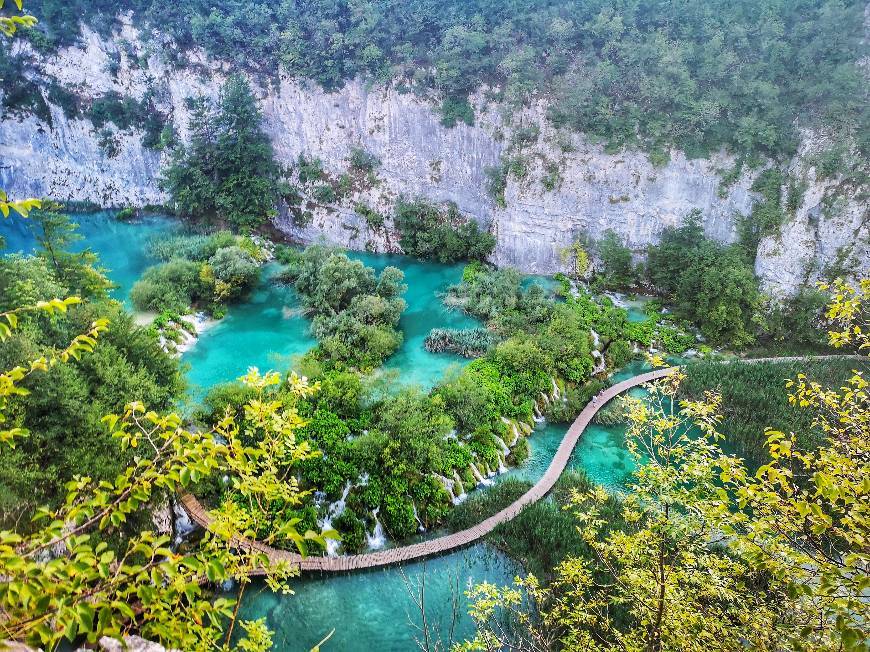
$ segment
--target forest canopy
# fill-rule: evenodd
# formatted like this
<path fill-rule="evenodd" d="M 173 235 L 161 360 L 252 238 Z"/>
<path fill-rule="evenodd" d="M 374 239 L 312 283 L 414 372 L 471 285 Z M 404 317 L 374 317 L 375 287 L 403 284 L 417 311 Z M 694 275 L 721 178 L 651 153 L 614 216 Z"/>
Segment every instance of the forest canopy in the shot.
<path fill-rule="evenodd" d="M 673 145 L 697 157 L 723 147 L 745 154 L 779 157 L 795 152 L 799 127 L 823 125 L 835 134 L 856 140 L 864 155 L 870 141 L 865 81 L 857 65 L 867 48 L 862 44 L 864 3 L 856 0 L 726 0 L 657 2 L 646 0 L 522 0 L 507 3 L 500 0 L 373 0 L 322 2 L 299 0 L 228 0 L 221 3 L 199 0 L 170 4 L 154 0 L 94 1 L 41 0 L 30 3 L 29 10 L 40 19 L 38 44 L 49 49 L 74 40 L 84 4 L 90 24 L 104 33 L 112 28 L 121 9 L 131 8 L 137 17 L 172 37 L 182 49 L 195 46 L 239 68 L 272 77 L 279 71 L 335 88 L 354 77 L 394 81 L 421 90 L 434 89 L 441 95 L 447 123 L 472 120 L 467 96 L 487 83 L 500 89 L 501 98 L 516 107 L 537 94 L 552 95 L 550 119 L 604 140 L 611 149 L 637 145 L 662 154 Z M 177 56 L 178 50 L 160 47 L 164 56 Z"/>

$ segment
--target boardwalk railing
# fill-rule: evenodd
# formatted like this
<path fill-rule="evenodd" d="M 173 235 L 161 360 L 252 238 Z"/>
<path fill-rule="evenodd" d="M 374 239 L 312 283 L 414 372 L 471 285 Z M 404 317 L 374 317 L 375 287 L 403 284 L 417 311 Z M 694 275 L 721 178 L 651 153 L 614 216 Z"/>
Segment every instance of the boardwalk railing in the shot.
<path fill-rule="evenodd" d="M 600 392 L 594 400 L 588 404 L 569 428 L 549 466 L 544 474 L 533 487 L 511 504 L 473 527 L 437 538 L 401 547 L 353 555 L 329 557 L 317 556 L 305 557 L 289 551 L 276 549 L 260 542 L 246 539 L 237 542 L 238 547 L 266 554 L 272 562 L 286 561 L 304 570 L 316 570 L 337 572 L 371 568 L 415 560 L 465 546 L 479 540 L 494 530 L 498 525 L 514 518 L 527 506 L 539 500 L 549 493 L 567 465 L 572 452 L 584 431 L 595 415 L 607 402 L 629 389 L 666 376 L 677 370 L 675 366 L 638 375 L 614 385 Z M 192 520 L 207 528 L 211 521 L 208 511 L 193 495 L 186 493 L 179 497 Z"/>

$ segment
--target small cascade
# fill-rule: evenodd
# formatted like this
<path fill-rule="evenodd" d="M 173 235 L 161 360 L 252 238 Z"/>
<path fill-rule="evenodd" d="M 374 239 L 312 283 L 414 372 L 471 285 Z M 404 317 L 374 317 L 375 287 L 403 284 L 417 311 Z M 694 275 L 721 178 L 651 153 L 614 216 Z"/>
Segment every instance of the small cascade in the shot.
<path fill-rule="evenodd" d="M 611 301 L 615 307 L 620 308 L 628 308 L 629 304 L 626 300 L 625 296 L 619 293 L 611 292 L 606 292 L 605 294 Z"/>
<path fill-rule="evenodd" d="M 561 393 L 557 383 L 554 377 L 551 380 L 553 390 L 552 394 L 553 400 L 557 400 L 557 399 L 561 398 Z"/>
<path fill-rule="evenodd" d="M 579 287 L 577 283 L 573 278 L 569 278 L 569 293 L 571 297 L 576 298 L 580 296 L 581 292 Z"/>
<path fill-rule="evenodd" d="M 457 471 L 454 468 L 453 474 L 453 478 L 455 482 L 455 486 L 458 490 L 460 495 L 461 494 L 465 493 L 464 484 L 463 480 L 460 477 Z"/>
<path fill-rule="evenodd" d="M 592 354 L 595 361 L 595 366 L 592 371 L 593 375 L 604 372 L 606 368 L 606 362 L 604 357 L 599 350 L 593 350 Z"/>
<path fill-rule="evenodd" d="M 375 522 L 374 528 L 371 534 L 367 533 L 366 536 L 367 545 L 370 550 L 377 550 L 383 548 L 386 543 L 386 538 L 383 527 L 378 518 L 379 507 L 373 510 L 371 514 Z"/>
<path fill-rule="evenodd" d="M 591 328 L 590 333 L 593 339 L 593 349 L 599 350 L 601 342 L 599 334 L 593 329 Z"/>
<path fill-rule="evenodd" d="M 419 517 L 416 504 L 412 500 L 413 514 L 415 519 L 418 524 L 418 532 L 422 533 L 426 531 L 426 529 Z"/>
<path fill-rule="evenodd" d="M 500 449 L 502 454 L 506 456 L 510 454 L 510 449 L 501 437 L 494 435 L 494 438 Z"/>
<path fill-rule="evenodd" d="M 539 401 L 543 401 L 544 406 L 545 405 L 549 405 L 550 401 L 550 397 L 544 392 L 542 390 L 539 397 Z"/>
<path fill-rule="evenodd" d="M 497 471 L 491 469 L 488 463 L 489 462 L 485 463 L 485 468 L 486 476 L 487 478 L 491 478 L 497 475 Z"/>
<path fill-rule="evenodd" d="M 517 442 L 520 436 L 519 430 L 515 421 L 502 417 L 501 418 L 502 422 L 507 426 L 512 435 L 512 439 L 508 445 L 509 447 L 513 447 Z"/>
<path fill-rule="evenodd" d="M 177 547 L 186 540 L 186 539 L 197 527 L 190 518 L 187 512 L 180 503 L 176 502 L 173 506 L 174 522 L 174 529 L 175 535 L 173 539 L 173 547 Z"/>
<path fill-rule="evenodd" d="M 454 477 L 455 486 L 459 492 L 455 496 L 452 501 L 455 506 L 461 503 L 467 498 L 467 494 L 465 491 L 462 479 L 459 477 L 458 472 L 454 469 L 453 473 Z"/>
<path fill-rule="evenodd" d="M 436 473 L 435 472 L 434 477 L 436 477 L 450 496 L 452 501 L 456 495 L 454 489 L 456 482 L 451 479 Z"/>
<path fill-rule="evenodd" d="M 474 462 L 470 462 L 470 469 L 478 485 L 488 486 L 492 484 L 491 480 L 486 479 L 482 474 Z"/>
<path fill-rule="evenodd" d="M 327 514 L 319 523 L 322 530 L 333 529 L 333 520 L 341 515 L 345 510 L 347 497 L 354 484 L 348 481 L 339 500 L 329 504 L 327 510 Z M 326 539 L 326 551 L 328 556 L 337 556 L 340 541 L 333 539 Z"/>
<path fill-rule="evenodd" d="M 542 423 L 546 420 L 539 406 L 537 400 L 533 404 L 533 419 L 536 424 Z"/>
<path fill-rule="evenodd" d="M 497 473 L 502 474 L 508 471 L 508 469 L 505 463 L 505 455 L 499 453 L 498 458 L 498 468 Z"/>

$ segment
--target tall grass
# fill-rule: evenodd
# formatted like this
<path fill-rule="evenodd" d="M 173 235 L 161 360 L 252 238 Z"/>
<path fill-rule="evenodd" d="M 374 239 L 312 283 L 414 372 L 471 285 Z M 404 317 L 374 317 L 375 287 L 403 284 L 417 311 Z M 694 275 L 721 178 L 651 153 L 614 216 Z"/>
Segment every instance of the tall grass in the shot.
<path fill-rule="evenodd" d="M 732 363 L 694 362 L 686 367 L 687 377 L 681 386 L 681 398 L 699 398 L 706 389 L 721 392 L 723 419 L 720 430 L 725 436 L 724 446 L 728 451 L 743 457 L 753 470 L 766 463 L 768 458 L 765 442 L 765 428 L 795 433 L 800 446 L 808 450 L 819 446 L 825 436 L 813 423 L 815 414 L 810 410 L 789 405 L 786 382 L 801 373 L 824 386 L 839 387 L 856 369 L 868 372 L 868 362 L 857 359 L 838 359 L 834 360 L 796 362 Z"/>
<path fill-rule="evenodd" d="M 581 472 L 566 472 L 557 482 L 550 496 L 527 507 L 512 520 L 500 525 L 487 537 L 487 541 L 521 563 L 526 570 L 545 582 L 552 581 L 555 567 L 569 556 L 591 557 L 591 552 L 576 530 L 577 522 L 574 512 L 583 509 L 583 505 L 570 507 L 572 488 L 584 493 L 592 488 L 592 482 Z M 528 482 L 507 479 L 483 492 L 474 493 L 463 503 L 455 508 L 448 517 L 448 527 L 455 531 L 475 525 L 513 502 L 533 485 Z M 618 498 L 611 498 L 601 508 L 602 516 L 608 524 L 602 531 L 604 537 L 613 529 L 625 526 L 620 511 L 620 504 Z"/>

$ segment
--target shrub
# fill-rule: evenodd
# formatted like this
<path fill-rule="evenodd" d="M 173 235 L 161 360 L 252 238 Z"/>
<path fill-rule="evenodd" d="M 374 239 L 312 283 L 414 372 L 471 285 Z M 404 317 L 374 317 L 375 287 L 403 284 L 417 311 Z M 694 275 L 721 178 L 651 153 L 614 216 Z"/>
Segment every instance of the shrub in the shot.
<path fill-rule="evenodd" d="M 420 200 L 413 202 L 400 200 L 395 207 L 394 223 L 400 234 L 399 243 L 405 253 L 423 259 L 433 259 L 443 263 L 455 262 L 459 260 L 482 260 L 492 253 L 496 243 L 495 238 L 487 231 L 482 231 L 475 220 L 466 218 L 461 215 L 455 205 L 451 204 L 444 210 Z"/>
<path fill-rule="evenodd" d="M 208 265 L 215 277 L 215 298 L 221 301 L 227 301 L 236 300 L 244 296 L 252 290 L 258 282 L 260 277 L 260 269 L 258 263 L 252 258 L 250 254 L 237 245 L 218 249 L 208 261 Z"/>

